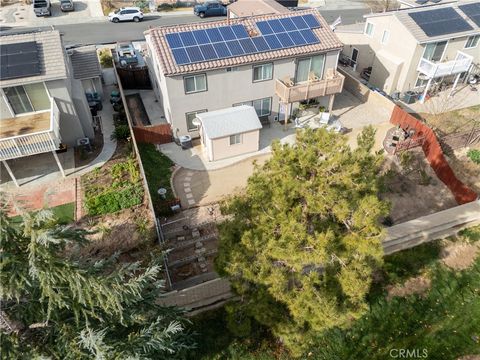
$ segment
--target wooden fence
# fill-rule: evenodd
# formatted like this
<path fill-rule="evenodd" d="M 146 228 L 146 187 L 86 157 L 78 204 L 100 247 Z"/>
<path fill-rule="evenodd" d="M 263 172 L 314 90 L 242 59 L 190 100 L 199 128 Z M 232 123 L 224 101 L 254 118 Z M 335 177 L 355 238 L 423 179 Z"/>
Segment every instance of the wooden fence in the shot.
<path fill-rule="evenodd" d="M 415 133 L 414 138 L 425 137 L 422 148 L 426 158 L 440 180 L 447 186 L 454 196 L 458 204 L 464 204 L 475 200 L 479 197 L 474 191 L 457 179 L 453 171 L 446 160 L 439 142 L 433 130 L 396 105 L 393 111 L 390 121 L 392 124 L 399 125 L 404 129 L 414 129 Z"/>
<path fill-rule="evenodd" d="M 133 126 L 133 133 L 134 131 L 136 141 L 141 142 L 156 144 L 164 144 L 172 142 L 173 140 L 172 132 L 169 124 L 159 124 L 161 125 L 143 126 Z"/>

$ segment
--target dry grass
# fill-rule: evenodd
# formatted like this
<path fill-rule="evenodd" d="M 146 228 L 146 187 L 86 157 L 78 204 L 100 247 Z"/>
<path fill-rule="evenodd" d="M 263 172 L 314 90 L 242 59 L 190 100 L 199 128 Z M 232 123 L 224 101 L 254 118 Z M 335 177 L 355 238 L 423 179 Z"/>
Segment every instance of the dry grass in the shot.
<path fill-rule="evenodd" d="M 477 127 L 480 127 L 480 105 L 453 111 L 436 114 L 419 114 L 425 119 L 426 123 L 436 131 L 439 135 L 445 135 L 472 130 L 475 120 L 477 123 Z"/>
<path fill-rule="evenodd" d="M 389 301 L 394 297 L 404 297 L 415 294 L 422 295 L 424 296 L 431 287 L 431 280 L 425 275 L 422 275 L 408 279 L 403 285 L 387 286 L 387 295 L 386 299 Z"/>

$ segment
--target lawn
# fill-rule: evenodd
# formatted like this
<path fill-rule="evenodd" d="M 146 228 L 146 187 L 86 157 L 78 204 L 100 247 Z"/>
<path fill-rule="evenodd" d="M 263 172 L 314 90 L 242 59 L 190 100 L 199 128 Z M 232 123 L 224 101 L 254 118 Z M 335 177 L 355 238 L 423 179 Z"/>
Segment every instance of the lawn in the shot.
<path fill-rule="evenodd" d="M 418 349 L 420 355 L 427 354 L 427 359 L 457 359 L 464 355 L 480 354 L 480 256 L 467 270 L 453 270 L 445 266 L 439 259 L 443 245 L 443 241 L 435 241 L 385 257 L 385 262 L 379 279 L 369 295 L 369 309 L 366 314 L 346 329 L 335 328 L 318 335 L 310 353 L 303 358 L 337 360 L 349 359 L 390 359 L 392 349 Z M 236 338 L 227 328 L 225 309 L 219 309 L 193 318 L 194 329 L 198 334 L 199 347 L 192 357 L 198 359 L 290 359 L 287 351 L 269 335 L 268 331 L 257 325 L 250 336 L 246 338 Z M 431 284 L 430 288 L 422 293 L 386 299 L 387 289 L 396 284 L 403 284 L 406 280 L 419 276 L 429 277 Z M 452 242 L 471 243 L 480 240 L 480 226 L 460 232 L 459 236 Z"/>
<path fill-rule="evenodd" d="M 138 147 L 141 159 L 148 185 L 155 211 L 159 215 L 165 215 L 169 214 L 169 208 L 166 204 L 165 200 L 162 199 L 158 193 L 158 188 L 163 188 L 167 189 L 166 198 L 167 201 L 174 199 L 174 196 L 171 187 L 170 178 L 171 178 L 173 162 L 167 157 L 158 151 L 153 144 L 143 143 L 138 143 Z"/>
<path fill-rule="evenodd" d="M 448 135 L 449 134 L 468 131 L 472 130 L 474 120 L 477 120 L 477 126 L 479 126 L 478 121 L 480 118 L 480 105 L 471 107 L 437 114 L 421 114 L 421 115 L 429 126 L 435 129 L 437 133 Z"/>
<path fill-rule="evenodd" d="M 69 203 L 50 208 L 47 210 L 51 210 L 56 218 L 57 218 L 59 223 L 64 224 L 68 224 L 73 222 L 74 220 L 75 203 L 71 202 L 73 203 Z M 13 216 L 12 221 L 15 223 L 20 223 L 21 221 L 21 216 L 19 215 L 14 217 Z"/>

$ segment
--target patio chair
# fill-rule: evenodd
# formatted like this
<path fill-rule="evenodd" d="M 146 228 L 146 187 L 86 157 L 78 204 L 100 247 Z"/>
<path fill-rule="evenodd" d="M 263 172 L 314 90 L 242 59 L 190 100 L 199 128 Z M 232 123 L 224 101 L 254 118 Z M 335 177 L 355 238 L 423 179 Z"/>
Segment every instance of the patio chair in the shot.
<path fill-rule="evenodd" d="M 330 113 L 328 112 L 323 112 L 320 117 L 319 123 L 323 125 L 328 125 L 330 121 Z"/>

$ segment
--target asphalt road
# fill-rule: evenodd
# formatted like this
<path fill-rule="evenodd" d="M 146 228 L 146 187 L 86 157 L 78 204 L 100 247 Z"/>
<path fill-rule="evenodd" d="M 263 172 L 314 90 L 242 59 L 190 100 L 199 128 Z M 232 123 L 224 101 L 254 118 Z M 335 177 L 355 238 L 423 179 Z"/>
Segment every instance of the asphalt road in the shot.
<path fill-rule="evenodd" d="M 133 41 L 144 40 L 143 32 L 151 27 L 194 22 L 218 20 L 218 18 L 201 19 L 193 15 L 171 15 L 162 17 L 156 16 L 149 16 L 139 23 L 128 22 L 115 24 L 107 21 L 108 20 L 85 23 L 55 26 L 63 35 L 64 41 L 66 45 L 76 44 L 80 45 L 113 43 L 119 41 Z M 362 15 L 368 10 L 360 9 L 344 9 L 338 10 L 320 11 L 329 24 L 341 15 L 343 24 L 350 24 L 363 21 Z M 17 27 L 9 29 L 4 28 L 0 29 L 2 34 L 34 29 L 47 29 L 50 27 L 43 27 L 29 28 Z"/>

